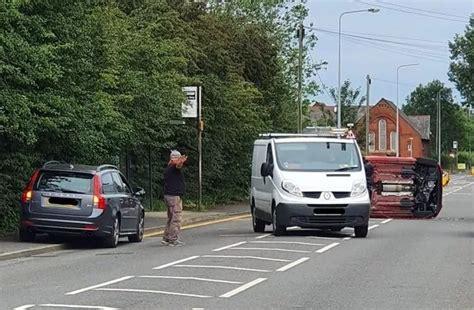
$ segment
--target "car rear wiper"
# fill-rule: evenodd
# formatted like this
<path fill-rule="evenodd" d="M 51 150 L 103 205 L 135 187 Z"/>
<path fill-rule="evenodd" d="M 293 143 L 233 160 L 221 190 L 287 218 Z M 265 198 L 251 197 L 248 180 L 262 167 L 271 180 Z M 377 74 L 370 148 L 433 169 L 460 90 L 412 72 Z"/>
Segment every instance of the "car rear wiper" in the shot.
<path fill-rule="evenodd" d="M 335 171 L 347 171 L 356 169 L 360 168 L 357 166 L 353 166 L 349 167 L 344 167 L 336 169 Z"/>

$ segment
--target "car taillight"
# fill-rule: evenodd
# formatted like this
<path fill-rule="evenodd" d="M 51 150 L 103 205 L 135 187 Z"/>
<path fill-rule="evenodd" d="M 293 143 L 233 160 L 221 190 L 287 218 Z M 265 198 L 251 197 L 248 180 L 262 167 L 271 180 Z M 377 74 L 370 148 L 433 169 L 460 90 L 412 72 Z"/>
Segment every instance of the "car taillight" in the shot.
<path fill-rule="evenodd" d="M 101 180 L 99 175 L 95 175 L 93 181 L 93 189 L 94 187 L 93 194 L 93 203 L 94 207 L 101 209 L 105 209 L 106 207 L 106 201 L 102 194 L 101 193 Z"/>
<path fill-rule="evenodd" d="M 39 170 L 35 170 L 26 187 L 21 196 L 21 202 L 24 203 L 30 202 L 32 198 L 32 195 L 33 187 L 37 179 L 39 174 Z"/>

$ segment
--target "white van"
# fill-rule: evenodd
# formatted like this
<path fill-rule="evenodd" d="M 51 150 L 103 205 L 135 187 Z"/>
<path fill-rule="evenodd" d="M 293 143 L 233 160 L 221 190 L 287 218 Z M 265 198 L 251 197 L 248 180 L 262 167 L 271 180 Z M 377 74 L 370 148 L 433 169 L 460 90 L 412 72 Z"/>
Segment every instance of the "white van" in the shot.
<path fill-rule="evenodd" d="M 338 231 L 346 227 L 354 227 L 356 237 L 366 237 L 368 232 L 368 224 L 370 212 L 370 201 L 366 183 L 366 177 L 361 153 L 355 139 L 342 138 L 335 136 L 307 134 L 264 134 L 254 143 L 250 199 L 253 222 L 253 228 L 255 232 L 264 232 L 266 225 L 272 225 L 274 235 L 284 235 L 287 227 L 296 226 L 303 228 L 310 228 L 329 229 Z"/>

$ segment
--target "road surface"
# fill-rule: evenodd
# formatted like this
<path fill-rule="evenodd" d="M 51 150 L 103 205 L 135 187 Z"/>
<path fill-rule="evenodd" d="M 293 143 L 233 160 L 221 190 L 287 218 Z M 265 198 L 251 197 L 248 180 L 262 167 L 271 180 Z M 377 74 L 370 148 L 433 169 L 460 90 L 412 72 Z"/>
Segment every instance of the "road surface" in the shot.
<path fill-rule="evenodd" d="M 255 309 L 474 309 L 474 177 L 457 175 L 445 191 L 444 208 L 436 220 L 371 220 L 369 235 L 365 240 L 352 238 L 353 229 L 346 229 L 339 233 L 294 229 L 285 237 L 274 237 L 269 234 L 256 234 L 251 231 L 250 219 L 241 217 L 229 222 L 197 227 L 182 232 L 187 245 L 183 247 L 162 247 L 159 236 L 148 238 L 141 244 L 121 243 L 117 249 L 104 249 L 80 246 L 76 249 L 55 252 L 32 257 L 0 262 L 0 309 Z"/>

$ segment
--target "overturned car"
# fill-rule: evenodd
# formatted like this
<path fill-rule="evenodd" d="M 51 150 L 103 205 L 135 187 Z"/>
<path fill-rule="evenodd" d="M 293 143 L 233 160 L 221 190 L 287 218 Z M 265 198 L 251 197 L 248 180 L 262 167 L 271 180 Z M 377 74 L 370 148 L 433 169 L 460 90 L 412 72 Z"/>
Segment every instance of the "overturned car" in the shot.
<path fill-rule="evenodd" d="M 437 216 L 441 210 L 442 206 L 442 181 L 443 171 L 436 161 L 424 158 L 398 157 L 366 156 L 365 161 L 368 187 L 371 195 L 371 217 L 380 218 L 433 218 Z"/>

